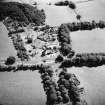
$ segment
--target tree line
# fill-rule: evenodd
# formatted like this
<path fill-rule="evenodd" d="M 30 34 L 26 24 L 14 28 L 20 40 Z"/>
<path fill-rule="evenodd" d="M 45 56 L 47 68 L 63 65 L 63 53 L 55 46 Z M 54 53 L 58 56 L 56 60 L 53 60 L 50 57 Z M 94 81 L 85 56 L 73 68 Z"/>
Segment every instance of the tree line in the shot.
<path fill-rule="evenodd" d="M 76 7 L 75 3 L 72 2 L 72 1 L 64 0 L 66 1 L 60 1 L 55 3 L 56 6 L 70 6 L 68 7 L 72 9 L 76 9 Z"/>
<path fill-rule="evenodd" d="M 24 48 L 24 44 L 19 34 L 14 35 L 13 33 L 13 35 L 9 35 L 10 38 L 12 39 L 15 50 L 16 48 L 18 58 L 22 59 L 21 60 L 21 61 L 28 60 L 29 60 L 29 56 L 28 56 L 25 46 Z"/>
<path fill-rule="evenodd" d="M 71 58 L 73 59 L 68 59 L 64 60 L 60 66 L 61 68 L 64 67 L 73 67 L 71 66 L 80 67 L 84 66 L 89 67 L 94 67 L 101 66 L 105 64 L 105 53 L 83 53 L 81 54 L 76 54 L 75 57 Z"/>
<path fill-rule="evenodd" d="M 60 50 L 59 48 L 61 54 L 64 56 L 68 56 L 70 58 L 74 56 L 75 52 L 75 51 L 72 50 L 72 41 L 70 37 L 70 32 L 81 31 L 83 31 L 88 30 L 88 31 L 98 28 L 102 29 L 105 28 L 105 21 L 99 20 L 101 21 L 97 22 L 93 20 L 92 22 L 85 21 L 83 22 L 74 22 L 65 24 L 61 24 L 61 25 L 58 30 L 58 33 L 57 38 L 59 42 L 60 46 Z"/>
<path fill-rule="evenodd" d="M 30 71 L 41 70 L 42 68 L 45 69 L 50 67 L 42 64 L 36 64 L 32 65 L 28 64 L 30 65 L 26 64 L 22 65 L 24 64 L 18 64 L 16 65 L 0 65 L 0 72 L 12 72 L 23 71 L 21 70 L 25 71 L 30 70 Z"/>
<path fill-rule="evenodd" d="M 71 39 L 69 33 L 70 35 L 70 32 L 66 24 L 61 24 L 61 25 L 58 30 L 58 33 L 57 38 L 59 42 L 60 46 L 60 49 L 59 49 L 61 53 L 63 56 L 67 56 L 69 54 L 74 55 L 74 51 L 72 49 Z"/>
<path fill-rule="evenodd" d="M 70 32 L 79 31 L 83 31 L 88 30 L 88 31 L 98 28 L 102 29 L 105 28 L 105 21 L 99 20 L 99 22 L 97 22 L 93 20 L 90 22 L 86 21 L 82 22 L 76 22 L 68 23 L 66 24 Z"/>

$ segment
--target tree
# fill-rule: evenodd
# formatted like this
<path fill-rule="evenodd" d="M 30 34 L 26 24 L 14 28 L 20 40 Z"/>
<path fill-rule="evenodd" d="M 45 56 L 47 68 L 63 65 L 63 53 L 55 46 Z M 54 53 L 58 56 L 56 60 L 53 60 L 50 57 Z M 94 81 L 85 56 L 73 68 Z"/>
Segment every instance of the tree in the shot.
<path fill-rule="evenodd" d="M 10 65 L 14 64 L 16 60 L 15 57 L 11 56 L 9 56 L 6 61 L 5 63 L 6 65 Z"/>
<path fill-rule="evenodd" d="M 69 5 L 69 7 L 72 9 L 76 9 L 76 5 L 72 2 L 70 0 Z"/>
<path fill-rule="evenodd" d="M 61 25 L 58 31 L 58 38 L 59 42 L 65 43 L 64 42 L 68 44 L 70 44 L 71 40 L 70 41 L 69 30 L 67 26 L 68 25 L 62 24 Z"/>
<path fill-rule="evenodd" d="M 47 96 L 47 101 L 46 105 L 54 105 L 56 102 L 57 101 L 57 97 L 56 93 L 52 93 L 48 95 Z"/>
<path fill-rule="evenodd" d="M 70 73 L 66 73 L 64 78 L 67 80 L 69 80 L 70 79 L 72 75 Z"/>
<path fill-rule="evenodd" d="M 79 20 L 81 19 L 81 15 L 78 14 L 76 17 L 78 21 Z"/>
<path fill-rule="evenodd" d="M 58 103 L 59 103 L 63 101 L 63 97 L 62 96 L 58 96 L 58 101 L 57 99 Z"/>
<path fill-rule="evenodd" d="M 71 50 L 67 57 L 68 58 L 72 58 L 74 56 L 75 52 L 76 51 Z"/>
<path fill-rule="evenodd" d="M 55 60 L 56 64 L 58 62 L 62 62 L 63 61 L 63 57 L 60 55 L 59 54 Z"/>
<path fill-rule="evenodd" d="M 68 103 L 70 99 L 68 95 L 69 94 L 64 94 L 63 97 L 63 103 Z"/>
<path fill-rule="evenodd" d="M 37 2 L 34 2 L 33 5 L 37 5 Z"/>
<path fill-rule="evenodd" d="M 62 43 L 61 46 L 60 50 L 63 56 L 67 56 L 72 50 L 71 46 L 69 45 L 71 44 Z"/>

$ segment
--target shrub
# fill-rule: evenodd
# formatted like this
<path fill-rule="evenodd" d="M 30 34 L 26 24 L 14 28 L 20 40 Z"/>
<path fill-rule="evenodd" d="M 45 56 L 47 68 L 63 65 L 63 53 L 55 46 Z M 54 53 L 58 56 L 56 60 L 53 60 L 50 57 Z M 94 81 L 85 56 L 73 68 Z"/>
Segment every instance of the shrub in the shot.
<path fill-rule="evenodd" d="M 6 65 L 10 65 L 14 64 L 16 60 L 15 57 L 11 56 L 9 56 L 6 61 L 5 63 Z"/>
<path fill-rule="evenodd" d="M 99 28 L 104 28 L 105 26 L 105 22 L 100 20 L 98 24 Z"/>
<path fill-rule="evenodd" d="M 27 41 L 28 44 L 32 43 L 32 38 L 28 38 Z"/>

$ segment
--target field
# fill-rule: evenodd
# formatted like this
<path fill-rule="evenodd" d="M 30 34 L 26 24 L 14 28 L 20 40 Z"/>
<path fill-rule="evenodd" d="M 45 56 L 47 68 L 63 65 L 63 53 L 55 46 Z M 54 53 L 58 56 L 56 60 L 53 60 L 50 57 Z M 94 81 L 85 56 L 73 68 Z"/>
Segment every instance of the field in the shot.
<path fill-rule="evenodd" d="M 0 104 L 1 103 L 5 105 L 23 105 L 21 104 L 26 105 L 45 105 L 46 100 L 44 90 L 43 92 L 43 88 L 41 82 L 40 76 L 36 71 L 34 72 L 28 72 L 30 71 L 25 72 L 19 71 L 21 72 L 13 73 L 15 72 L 7 73 L 8 72 L 0 73 L 0 100 Z"/>
<path fill-rule="evenodd" d="M 95 29 L 96 30 L 89 31 L 85 31 L 81 32 L 81 31 L 70 33 L 71 38 L 72 40 L 73 50 L 74 50 L 78 53 L 89 53 L 94 52 L 98 53 L 101 52 L 105 52 L 105 46 L 104 48 L 105 43 L 104 45 L 105 41 L 105 40 L 104 36 L 105 38 L 104 34 L 105 30 Z"/>
<path fill-rule="evenodd" d="M 105 66 L 100 66 L 102 67 L 92 68 L 83 67 L 81 68 L 75 68 L 75 67 L 68 69 L 68 73 L 69 72 L 75 73 L 77 77 L 78 77 L 81 82 L 81 84 L 85 89 L 85 97 L 89 105 L 104 105 L 105 103 L 105 96 L 104 92 L 105 94 L 104 87 L 105 86 L 104 83 L 105 85 L 104 76 L 105 73 L 104 68 Z"/>
<path fill-rule="evenodd" d="M 0 59 L 3 60 L 1 59 L 5 59 L 10 55 L 16 55 L 16 52 L 13 46 L 12 42 L 13 41 L 9 39 L 8 36 L 8 32 L 6 28 L 3 24 L 3 23 L 0 22 L 0 40 L 1 38 L 0 43 Z M 4 44 L 4 42 L 5 42 L 5 43 Z"/>

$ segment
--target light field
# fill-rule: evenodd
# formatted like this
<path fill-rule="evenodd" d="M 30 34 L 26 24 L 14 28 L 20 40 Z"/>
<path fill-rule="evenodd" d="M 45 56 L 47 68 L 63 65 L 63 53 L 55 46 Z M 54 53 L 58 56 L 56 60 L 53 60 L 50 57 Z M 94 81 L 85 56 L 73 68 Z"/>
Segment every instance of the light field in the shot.
<path fill-rule="evenodd" d="M 77 53 L 96 53 L 105 52 L 105 36 L 104 32 L 105 34 L 105 29 L 101 30 L 102 29 L 94 29 L 96 30 L 86 31 L 79 31 L 70 33 L 70 37 L 72 41 L 72 49 Z"/>
<path fill-rule="evenodd" d="M 6 28 L 3 24 L 4 23 L 0 22 L 0 59 L 5 59 L 9 56 L 16 56 L 16 52 L 12 43 L 12 41 L 9 37 L 8 39 L 8 32 Z"/>
<path fill-rule="evenodd" d="M 102 67 L 92 68 L 83 67 L 81 68 L 74 68 L 76 67 L 70 68 L 69 67 L 68 72 L 73 73 L 77 76 L 81 83 L 81 87 L 82 85 L 85 89 L 85 94 L 84 96 L 87 101 L 89 105 L 105 105 L 105 88 L 104 90 L 105 84 L 105 80 L 104 82 L 105 78 L 105 66 L 100 66 Z"/>

